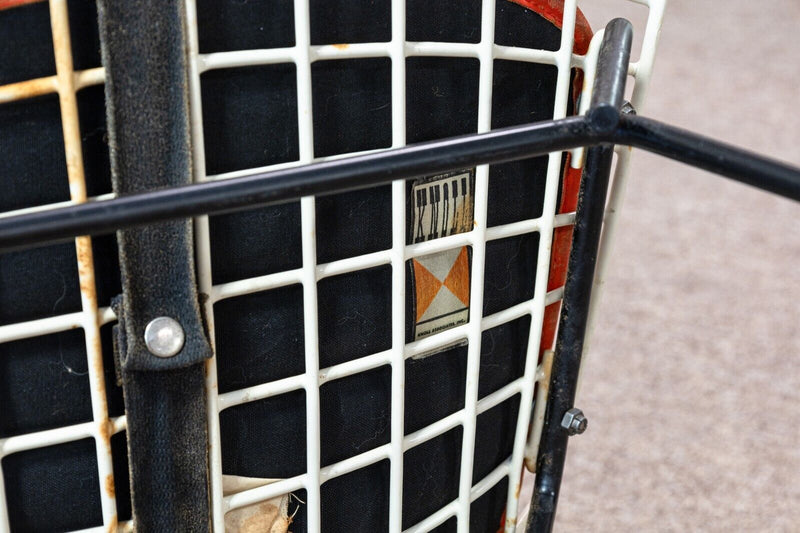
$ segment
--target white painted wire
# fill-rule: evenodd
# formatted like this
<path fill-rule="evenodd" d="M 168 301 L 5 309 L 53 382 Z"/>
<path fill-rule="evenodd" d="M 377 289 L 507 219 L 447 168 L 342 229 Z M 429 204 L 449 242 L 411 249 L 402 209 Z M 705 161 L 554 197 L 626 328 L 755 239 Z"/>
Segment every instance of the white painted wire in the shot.
<path fill-rule="evenodd" d="M 306 458 L 307 466 L 305 478 L 307 527 L 309 531 L 321 531 L 321 466 L 320 462 L 321 454 L 319 380 L 319 350 L 317 300 L 316 249 L 316 210 L 314 197 L 305 197 L 300 200 L 301 218 L 302 274 L 305 365 L 304 385 L 306 404 Z M 296 54 L 298 131 L 299 137 L 299 159 L 301 163 L 311 163 L 314 157 L 312 91 L 310 44 L 310 17 L 308 0 L 294 0 L 294 6 Z"/>
<path fill-rule="evenodd" d="M 614 240 L 616 233 L 618 216 L 623 206 L 630 166 L 631 149 L 620 146 L 617 150 L 617 162 L 609 191 L 604 217 L 603 227 L 595 273 L 593 294 L 587 318 L 587 327 L 584 344 L 584 354 L 590 354 L 592 336 L 594 329 L 609 267 L 610 267 Z M 642 111 L 649 86 L 667 0 L 647 0 L 649 11 L 639 61 L 631 65 L 630 73 L 635 79 L 631 99 L 631 103 L 638 113 Z M 579 393 L 582 377 L 582 371 L 578 379 L 577 393 Z"/>
<path fill-rule="evenodd" d="M 301 199 L 303 266 L 298 269 L 213 286 L 208 216 L 194 220 L 199 290 L 209 296 L 205 304 L 211 343 L 215 345 L 213 304 L 227 298 L 299 283 L 303 284 L 306 373 L 219 395 L 215 360 L 208 361 L 206 381 L 210 448 L 211 492 L 214 532 L 224 532 L 224 512 L 305 488 L 309 531 L 321 531 L 320 486 L 326 481 L 386 459 L 390 461 L 390 532 L 401 531 L 403 453 L 460 425 L 463 430 L 459 497 L 406 531 L 427 532 L 455 515 L 460 533 L 468 531 L 470 503 L 504 479 L 509 479 L 506 532 L 514 531 L 520 477 L 536 381 L 547 378 L 537 363 L 544 307 L 560 300 L 563 289 L 546 292 L 552 229 L 573 223 L 574 214 L 554 215 L 562 154 L 550 154 L 542 217 L 497 227 L 486 228 L 488 165 L 476 170 L 475 229 L 471 232 L 411 245 L 405 245 L 405 183 L 393 182 L 392 248 L 320 265 L 316 264 L 314 197 Z M 414 56 L 477 58 L 480 63 L 478 132 L 488 131 L 491 126 L 492 66 L 496 58 L 557 66 L 558 74 L 553 118 L 565 117 L 571 68 L 585 66 L 583 57 L 573 55 L 576 0 L 566 0 L 561 46 L 556 52 L 494 45 L 494 0 L 483 0 L 480 43 L 405 42 L 405 0 L 392 0 L 392 40 L 387 43 L 363 43 L 346 46 L 310 46 L 308 0 L 294 0 L 296 45 L 290 48 L 199 54 L 195 0 L 185 0 L 189 51 L 189 81 L 195 182 L 227 178 L 254 171 L 250 169 L 216 176 L 206 176 L 200 74 L 213 69 L 288 62 L 296 65 L 300 160 L 262 168 L 258 170 L 284 168 L 353 154 L 314 159 L 313 150 L 313 116 L 311 106 L 311 62 L 331 59 L 389 57 L 392 65 L 392 148 L 405 145 L 405 59 Z M 225 408 L 301 389 L 306 394 L 307 468 L 305 474 L 223 497 L 219 413 Z M 316 283 L 327 277 L 387 264 L 392 266 L 392 344 L 389 350 L 319 370 Z M 0 439 L 0 458 L 19 452 L 91 437 L 95 439 L 101 486 L 108 475 L 112 475 L 109 436 L 125 429 L 125 416 L 109 420 L 105 404 L 102 359 L 96 339 L 100 326 L 116 320 L 110 308 L 99 309 L 82 283 L 82 312 L 0 326 L 0 343 L 84 328 L 89 359 L 93 421 L 75 425 Z M 319 387 L 323 383 L 389 364 L 392 370 L 391 413 L 391 442 L 324 468 L 320 463 Z M 472 246 L 471 308 L 469 323 L 405 345 L 404 275 L 406 259 L 463 246 Z M 403 434 L 405 359 L 465 338 L 469 341 L 465 408 L 409 435 Z M 534 232 L 540 235 L 534 298 L 489 316 L 481 316 L 486 242 Z M 61 99 L 65 141 L 72 185 L 83 180 L 82 163 L 73 148 L 81 146 L 76 114 L 69 109 L 77 90 L 104 82 L 102 67 L 74 73 L 62 46 L 57 75 L 0 87 L 0 104 L 42 94 L 57 92 Z M 524 375 L 482 399 L 477 398 L 481 332 L 527 315 L 532 317 Z M 471 484 L 476 416 L 519 394 L 520 406 L 512 455 L 483 479 Z M 640 60 L 630 68 L 636 81 L 632 103 L 640 109 L 649 80 L 666 0 L 630 0 L 650 7 Z M 69 53 L 69 31 L 65 0 L 50 0 L 54 42 L 65 37 Z M 116 525 L 115 498 L 101 489 L 102 530 L 130 531 L 131 523 Z M 602 282 L 614 229 L 608 213 L 596 278 Z M 618 165 L 608 209 L 620 208 L 625 184 L 626 164 Z M 85 192 L 72 193 L 72 201 L 1 213 L 7 216 L 87 201 Z M 3 479 L 0 470 L 0 533 L 9 531 Z M 85 260 L 80 271 L 87 277 Z"/>
<path fill-rule="evenodd" d="M 405 288 L 406 196 L 405 181 L 395 181 L 392 185 L 392 247 L 390 251 L 392 274 L 391 348 L 390 435 L 389 453 L 390 467 L 389 498 L 389 533 L 400 533 L 402 526 L 403 467 L 405 447 L 404 409 L 405 381 L 405 297 Z M 391 98 L 392 120 L 392 148 L 406 145 L 406 76 L 405 37 L 406 31 L 405 0 L 392 0 L 391 27 L 392 39 L 389 45 L 392 86 Z"/>
<path fill-rule="evenodd" d="M 506 533 L 512 533 L 516 528 L 518 503 L 522 480 L 522 473 L 526 439 L 530 422 L 540 344 L 545 305 L 544 303 L 549 271 L 553 224 L 558 194 L 559 177 L 561 172 L 563 153 L 557 152 L 549 155 L 543 212 L 544 223 L 540 233 L 537 265 L 547 265 L 542 268 L 537 268 L 534 297 L 531 303 L 531 323 L 526 358 L 523 388 L 512 455 L 511 471 L 518 474 L 509 476 L 505 529 Z M 574 33 L 577 7 L 576 0 L 567 0 L 565 4 L 561 43 L 557 58 L 558 73 L 553 118 L 558 119 L 566 116 L 571 78 L 571 60 L 574 43 Z"/>
<path fill-rule="evenodd" d="M 74 314 L 69 327 L 82 327 L 85 343 L 93 422 L 45 431 L 0 440 L 0 459 L 11 453 L 89 437 L 94 440 L 98 474 L 101 512 L 104 529 L 117 529 L 117 521 L 111 448 L 111 439 L 116 425 L 109 420 L 106 399 L 105 382 L 100 334 L 101 316 L 98 308 L 91 240 L 89 237 L 78 237 L 75 241 L 82 312 Z M 66 0 L 50 0 L 49 9 L 57 75 L 49 79 L 47 90 L 58 93 L 71 203 L 81 203 L 87 200 L 76 92 L 81 88 L 80 83 L 96 82 L 98 70 L 93 68 L 92 74 L 81 76 L 74 72 L 67 5 Z M 0 531 L 10 530 L 5 493 L 4 478 L 0 466 Z M 59 318 L 49 320 L 48 327 L 58 325 Z M 7 329 L 14 338 L 13 326 Z"/>

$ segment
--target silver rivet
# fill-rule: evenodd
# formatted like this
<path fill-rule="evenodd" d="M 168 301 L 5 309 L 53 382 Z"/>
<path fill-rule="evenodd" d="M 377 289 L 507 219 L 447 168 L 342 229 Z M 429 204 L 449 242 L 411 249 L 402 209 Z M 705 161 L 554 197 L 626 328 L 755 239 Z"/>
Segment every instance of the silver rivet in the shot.
<path fill-rule="evenodd" d="M 561 422 L 562 428 L 566 429 L 570 436 L 581 434 L 585 431 L 588 425 L 588 420 L 582 411 L 576 408 L 570 408 L 564 415 Z"/>
<path fill-rule="evenodd" d="M 173 357 L 181 351 L 185 341 L 185 334 L 180 324 L 174 319 L 170 317 L 159 317 L 152 320 L 146 327 L 144 335 L 146 345 L 148 349 L 153 355 L 164 358 Z"/>

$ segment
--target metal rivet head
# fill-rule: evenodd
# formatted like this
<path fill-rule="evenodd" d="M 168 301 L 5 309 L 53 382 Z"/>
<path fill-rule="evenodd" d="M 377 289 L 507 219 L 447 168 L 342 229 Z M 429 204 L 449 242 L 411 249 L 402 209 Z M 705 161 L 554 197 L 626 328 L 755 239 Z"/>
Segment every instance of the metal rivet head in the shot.
<path fill-rule="evenodd" d="M 570 436 L 581 434 L 585 431 L 588 425 L 588 420 L 582 411 L 576 408 L 570 408 L 564 415 L 561 422 L 561 426 L 566 430 Z"/>
<path fill-rule="evenodd" d="M 174 319 L 170 317 L 159 317 L 152 320 L 146 327 L 144 335 L 146 345 L 150 353 L 158 357 L 167 358 L 172 357 L 179 353 L 183 347 L 185 340 L 185 334 L 180 324 Z"/>

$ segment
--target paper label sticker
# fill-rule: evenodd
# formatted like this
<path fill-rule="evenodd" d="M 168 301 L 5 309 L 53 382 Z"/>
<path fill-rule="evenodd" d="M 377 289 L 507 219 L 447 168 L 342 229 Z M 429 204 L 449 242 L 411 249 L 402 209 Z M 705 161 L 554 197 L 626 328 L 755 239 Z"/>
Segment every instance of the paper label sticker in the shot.
<path fill-rule="evenodd" d="M 411 193 L 414 207 L 412 221 L 413 226 L 412 242 L 417 243 L 472 230 L 474 221 L 473 215 L 474 207 L 474 169 L 465 169 L 416 180 L 413 184 Z"/>
<path fill-rule="evenodd" d="M 470 263 L 469 250 L 467 246 L 411 259 L 415 293 L 414 340 L 418 340 L 444 330 L 464 324 L 469 320 L 470 282 Z"/>

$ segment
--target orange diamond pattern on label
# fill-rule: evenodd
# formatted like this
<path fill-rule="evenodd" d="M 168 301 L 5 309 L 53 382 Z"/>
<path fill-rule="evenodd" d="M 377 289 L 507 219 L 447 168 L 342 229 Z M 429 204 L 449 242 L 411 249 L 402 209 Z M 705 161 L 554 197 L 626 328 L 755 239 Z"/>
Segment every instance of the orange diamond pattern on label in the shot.
<path fill-rule="evenodd" d="M 463 247 L 412 259 L 416 301 L 415 330 L 415 341 L 467 322 L 469 317 L 470 275 L 470 263 L 468 247 Z"/>

